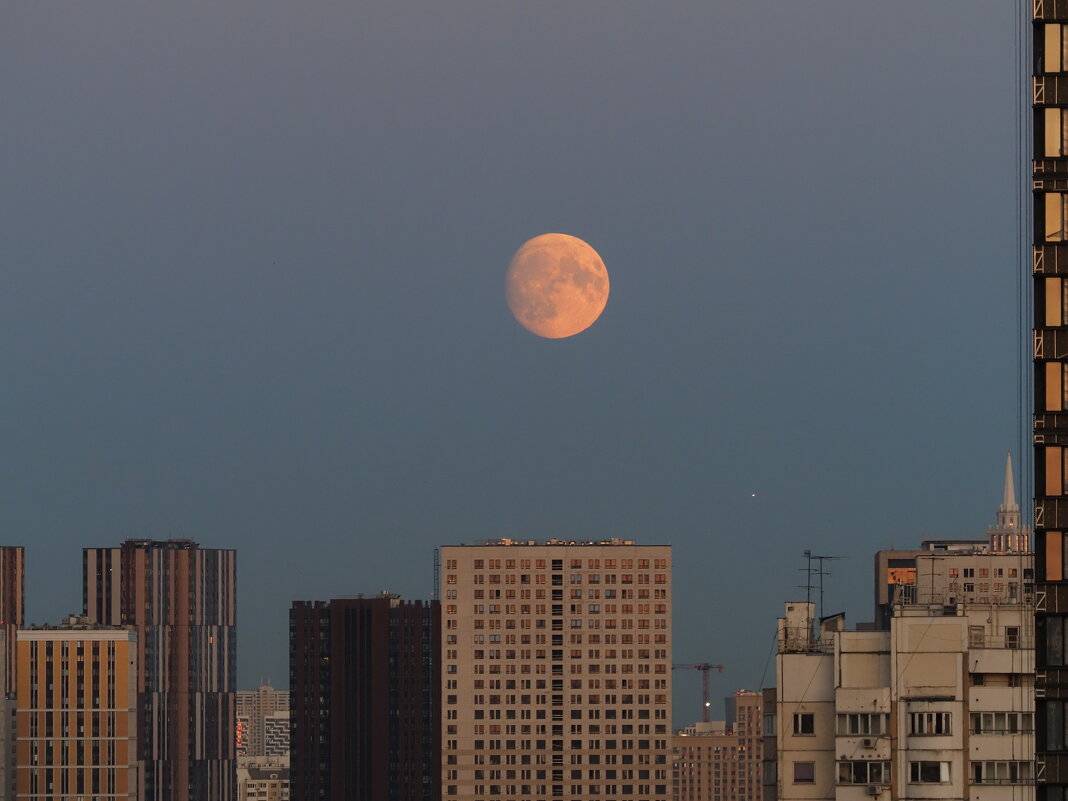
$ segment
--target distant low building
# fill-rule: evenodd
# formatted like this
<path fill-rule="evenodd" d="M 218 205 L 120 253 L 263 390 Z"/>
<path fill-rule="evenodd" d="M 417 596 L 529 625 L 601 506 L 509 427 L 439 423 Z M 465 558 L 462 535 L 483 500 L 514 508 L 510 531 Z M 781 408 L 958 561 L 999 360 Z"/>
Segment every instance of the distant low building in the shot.
<path fill-rule="evenodd" d="M 685 727 L 675 734 L 672 741 L 674 801 L 762 801 L 763 741 L 763 693 L 742 690 L 727 699 L 728 721 L 701 722 Z"/>
<path fill-rule="evenodd" d="M 237 771 L 237 795 L 238 801 L 290 801 L 290 788 L 289 767 L 251 764 L 246 766 L 238 766 Z"/>
<path fill-rule="evenodd" d="M 267 683 L 254 690 L 237 690 L 236 695 L 237 733 L 237 755 L 256 757 L 289 755 L 289 691 L 277 690 Z"/>

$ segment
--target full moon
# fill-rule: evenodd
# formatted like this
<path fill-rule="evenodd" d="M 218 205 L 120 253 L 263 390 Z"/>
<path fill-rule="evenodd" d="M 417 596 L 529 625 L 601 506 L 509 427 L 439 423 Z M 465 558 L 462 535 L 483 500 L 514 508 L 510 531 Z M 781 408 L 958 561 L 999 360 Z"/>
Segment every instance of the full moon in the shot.
<path fill-rule="evenodd" d="M 559 233 L 547 233 L 529 240 L 518 249 L 512 259 L 507 273 L 506 286 L 507 302 L 516 320 L 524 327 L 538 336 L 555 339 L 570 337 L 586 329 L 596 321 L 605 307 L 609 293 L 609 277 L 602 259 L 591 246 L 579 238 Z"/>

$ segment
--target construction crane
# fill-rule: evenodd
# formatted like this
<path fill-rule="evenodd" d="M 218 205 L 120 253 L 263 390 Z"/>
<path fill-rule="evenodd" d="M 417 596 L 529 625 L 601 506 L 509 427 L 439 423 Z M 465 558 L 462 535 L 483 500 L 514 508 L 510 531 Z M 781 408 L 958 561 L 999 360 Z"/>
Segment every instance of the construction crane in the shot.
<path fill-rule="evenodd" d="M 710 718 L 710 711 L 709 672 L 713 670 L 724 672 L 725 666 L 721 664 L 703 663 L 677 663 L 672 665 L 672 669 L 694 669 L 702 672 L 703 706 L 703 722 L 709 722 Z"/>

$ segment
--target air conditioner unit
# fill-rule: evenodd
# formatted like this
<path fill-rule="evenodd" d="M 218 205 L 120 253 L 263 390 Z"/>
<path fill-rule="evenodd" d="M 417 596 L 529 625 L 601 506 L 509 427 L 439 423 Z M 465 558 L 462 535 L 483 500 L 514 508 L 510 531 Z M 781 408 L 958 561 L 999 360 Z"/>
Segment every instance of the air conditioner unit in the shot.
<path fill-rule="evenodd" d="M 864 738 L 862 741 L 862 747 L 867 748 L 873 748 L 876 746 L 876 742 L 874 738 Z"/>
<path fill-rule="evenodd" d="M 882 788 L 878 785 L 868 785 L 866 788 L 866 794 L 872 796 L 876 796 L 880 795 Z"/>

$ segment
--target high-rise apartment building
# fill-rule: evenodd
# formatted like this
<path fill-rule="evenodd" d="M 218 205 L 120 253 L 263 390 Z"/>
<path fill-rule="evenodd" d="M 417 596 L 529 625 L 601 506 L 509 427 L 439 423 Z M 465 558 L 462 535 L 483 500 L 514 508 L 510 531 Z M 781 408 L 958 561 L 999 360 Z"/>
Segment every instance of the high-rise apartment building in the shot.
<path fill-rule="evenodd" d="M 0 694 L 0 799 L 8 800 L 16 798 L 16 754 L 15 750 L 16 736 L 16 687 L 10 695 Z M 0 635 L 0 686 L 4 686 L 8 677 L 9 661 L 18 661 L 8 659 L 9 642 L 12 653 L 17 651 L 17 642 Z M 9 670 L 13 671 L 17 668 L 12 666 Z"/>
<path fill-rule="evenodd" d="M 290 612 L 290 700 L 291 796 L 296 801 L 438 801 L 440 773 L 440 605 L 435 601 L 402 601 L 395 595 L 384 593 L 376 597 L 293 603 Z"/>
<path fill-rule="evenodd" d="M 289 691 L 278 690 L 266 684 L 254 690 L 237 690 L 236 695 L 236 712 L 238 724 L 237 756 L 280 756 L 288 754 L 289 704 Z M 272 731 L 270 752 L 268 748 L 268 720 Z M 279 736 L 280 730 L 284 730 L 285 738 L 280 741 Z"/>
<path fill-rule="evenodd" d="M 567 799 L 597 799 L 601 801 L 668 801 L 671 797 L 671 546 L 641 546 L 620 538 L 597 542 L 546 541 L 540 542 L 502 539 L 477 545 L 440 548 L 443 636 L 443 800 L 494 798 L 506 801 L 563 801 Z"/>
<path fill-rule="evenodd" d="M 20 630 L 17 636 L 18 685 L 17 730 L 17 799 L 32 799 L 140 799 L 139 788 L 136 633 L 120 626 L 92 626 L 86 618 L 72 617 L 60 625 Z"/>
<path fill-rule="evenodd" d="M 1068 4 L 1063 0 L 1034 0 L 1032 34 L 1033 76 L 1032 86 L 1033 154 L 1031 184 L 1033 195 L 1033 323 L 1034 393 L 1033 414 L 1036 581 L 1036 755 L 1039 801 L 1064 801 L 1068 787 L 1068 644 L 1068 412 Z"/>
<path fill-rule="evenodd" d="M 763 693 L 742 690 L 727 698 L 727 720 L 693 724 L 680 730 L 673 738 L 673 798 L 677 801 L 762 801 L 763 749 Z"/>
<path fill-rule="evenodd" d="M 0 629 L 7 639 L 8 667 L 7 694 L 13 697 L 16 687 L 15 654 L 15 633 L 24 623 L 25 594 L 24 581 L 24 548 L 20 546 L 0 546 Z"/>
<path fill-rule="evenodd" d="M 139 757 L 143 763 L 140 798 L 146 801 L 232 801 L 236 791 L 235 724 L 236 654 L 235 650 L 236 552 L 228 549 L 203 549 L 190 540 L 159 541 L 132 539 L 115 548 L 88 548 L 83 551 L 83 603 L 85 615 L 94 623 L 130 626 L 137 634 L 137 654 Z"/>

